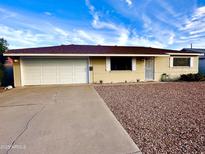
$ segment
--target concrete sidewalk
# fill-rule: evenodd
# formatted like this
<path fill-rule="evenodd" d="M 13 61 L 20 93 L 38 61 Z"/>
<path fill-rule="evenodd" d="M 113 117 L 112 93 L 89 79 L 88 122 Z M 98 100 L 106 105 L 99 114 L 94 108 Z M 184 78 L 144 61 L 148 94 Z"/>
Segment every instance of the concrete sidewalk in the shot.
<path fill-rule="evenodd" d="M 71 154 L 132 154 L 141 153 L 138 148 L 126 132 L 119 123 L 103 101 L 96 92 L 92 86 L 50 86 L 46 87 L 30 87 L 13 90 L 0 95 L 0 153 L 41 154 L 39 153 L 60 154 L 68 153 Z M 15 145 L 11 149 L 4 147 L 7 145 L 11 145 L 11 144 Z"/>

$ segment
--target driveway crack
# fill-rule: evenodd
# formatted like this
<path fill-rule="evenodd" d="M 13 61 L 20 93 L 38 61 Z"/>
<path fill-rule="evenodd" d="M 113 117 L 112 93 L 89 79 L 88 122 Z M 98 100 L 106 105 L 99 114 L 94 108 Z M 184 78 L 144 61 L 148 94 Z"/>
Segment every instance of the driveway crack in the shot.
<path fill-rule="evenodd" d="M 58 91 L 56 91 L 53 97 L 54 104 L 58 103 L 58 101 L 57 97 L 59 93 L 59 89 Z"/>
<path fill-rule="evenodd" d="M 15 105 L 4 105 L 0 106 L 0 108 L 3 107 L 16 107 L 27 106 L 38 105 L 40 104 L 17 104 Z"/>
<path fill-rule="evenodd" d="M 27 121 L 25 126 L 22 130 L 19 135 L 16 135 L 18 136 L 14 139 L 9 147 L 9 148 L 6 152 L 6 154 L 10 153 L 9 152 L 12 148 L 16 142 L 25 132 L 28 128 L 32 120 L 41 112 L 42 112 L 42 110 L 46 107 L 44 106 L 42 107 L 41 108 L 41 109 L 36 112 L 36 113 L 31 116 L 31 118 Z"/>

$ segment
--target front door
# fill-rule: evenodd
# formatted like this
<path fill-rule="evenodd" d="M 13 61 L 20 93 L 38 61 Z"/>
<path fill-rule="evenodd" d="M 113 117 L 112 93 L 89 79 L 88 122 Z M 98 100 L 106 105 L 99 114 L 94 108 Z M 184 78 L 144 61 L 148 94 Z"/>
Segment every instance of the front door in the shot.
<path fill-rule="evenodd" d="M 151 81 L 154 80 L 154 58 L 152 57 L 148 58 L 146 58 L 145 61 L 145 80 L 149 81 L 150 79 Z"/>

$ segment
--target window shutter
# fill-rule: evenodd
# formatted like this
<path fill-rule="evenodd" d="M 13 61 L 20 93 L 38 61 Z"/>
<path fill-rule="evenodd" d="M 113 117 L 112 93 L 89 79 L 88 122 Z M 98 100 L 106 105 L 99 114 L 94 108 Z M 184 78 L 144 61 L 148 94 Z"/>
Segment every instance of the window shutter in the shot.
<path fill-rule="evenodd" d="M 132 71 L 136 71 L 136 58 L 134 56 L 132 59 Z"/>
<path fill-rule="evenodd" d="M 111 71 L 111 70 L 110 57 L 106 57 L 106 71 Z"/>
<path fill-rule="evenodd" d="M 193 67 L 194 63 L 194 57 L 191 57 L 190 60 L 190 67 Z"/>
<path fill-rule="evenodd" d="M 170 66 L 172 69 L 173 65 L 173 59 L 175 58 L 171 57 L 170 58 Z"/>

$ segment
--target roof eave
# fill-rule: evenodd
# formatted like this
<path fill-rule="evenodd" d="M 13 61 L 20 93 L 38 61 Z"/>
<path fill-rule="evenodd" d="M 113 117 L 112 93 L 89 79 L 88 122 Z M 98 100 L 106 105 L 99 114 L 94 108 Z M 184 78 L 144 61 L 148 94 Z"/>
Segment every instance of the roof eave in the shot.
<path fill-rule="evenodd" d="M 5 53 L 4 56 L 13 56 L 17 57 L 26 56 L 24 57 L 31 56 L 38 57 L 42 56 L 43 57 L 47 56 L 50 57 L 48 56 L 55 57 L 96 57 L 100 56 L 101 57 L 114 56 L 118 57 L 116 56 L 120 57 L 118 56 L 135 57 L 148 57 L 153 56 L 151 57 L 160 56 L 170 56 L 166 54 L 33 54 L 17 53 L 19 54 L 15 53 Z"/>
<path fill-rule="evenodd" d="M 201 53 L 185 53 L 181 52 L 183 53 L 168 53 L 166 54 L 173 55 L 184 55 L 197 56 L 203 56 L 205 54 Z"/>

